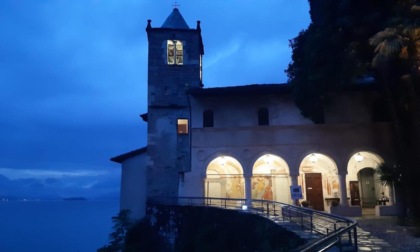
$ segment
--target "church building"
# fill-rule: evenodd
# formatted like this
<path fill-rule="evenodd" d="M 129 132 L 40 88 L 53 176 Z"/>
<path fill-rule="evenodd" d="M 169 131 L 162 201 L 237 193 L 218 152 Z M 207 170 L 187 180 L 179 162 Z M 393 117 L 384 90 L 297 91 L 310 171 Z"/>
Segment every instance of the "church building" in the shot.
<path fill-rule="evenodd" d="M 351 216 L 360 216 L 363 208 L 374 208 L 383 192 L 389 199 L 388 206 L 392 208 L 396 198 L 392 188 L 378 183 L 375 169 L 382 163 L 393 163 L 394 157 L 392 125 L 389 120 L 377 117 L 379 93 L 372 83 L 356 83 L 346 90 L 336 94 L 331 102 L 332 106 L 325 109 L 325 123 L 317 124 L 303 117 L 293 101 L 291 93 L 293 87 L 287 84 L 258 84 L 213 88 L 205 88 L 202 81 L 204 48 L 199 20 L 193 29 L 186 22 L 178 9 L 175 7 L 161 27 L 154 27 L 149 19 L 146 28 L 148 40 L 148 111 L 140 116 L 147 124 L 147 146 L 112 158 L 111 160 L 122 165 L 120 209 L 130 209 L 134 218 L 140 218 L 145 215 L 147 198 L 160 196 L 233 198 L 271 200 L 290 204 L 299 204 L 306 200 L 313 209 Z M 301 186 L 303 199 L 292 200 L 290 186 Z M 339 206 L 332 208 L 331 201 L 339 202 Z M 393 214 L 382 210 L 379 214 Z"/>

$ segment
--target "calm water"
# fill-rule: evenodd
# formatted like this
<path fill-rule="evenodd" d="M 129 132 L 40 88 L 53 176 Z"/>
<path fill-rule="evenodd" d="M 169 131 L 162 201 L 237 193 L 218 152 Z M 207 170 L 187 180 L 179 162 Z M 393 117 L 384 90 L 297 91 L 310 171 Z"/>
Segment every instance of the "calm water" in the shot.
<path fill-rule="evenodd" d="M 0 251 L 9 251 L 13 252 L 28 251 L 40 251 L 47 252 L 51 251 L 72 252 L 77 252 L 94 251 L 108 242 L 108 236 L 112 229 L 112 224 L 111 217 L 117 214 L 119 208 L 119 204 L 117 200 L 102 201 L 88 201 L 60 201 L 16 202 L 0 202 Z"/>

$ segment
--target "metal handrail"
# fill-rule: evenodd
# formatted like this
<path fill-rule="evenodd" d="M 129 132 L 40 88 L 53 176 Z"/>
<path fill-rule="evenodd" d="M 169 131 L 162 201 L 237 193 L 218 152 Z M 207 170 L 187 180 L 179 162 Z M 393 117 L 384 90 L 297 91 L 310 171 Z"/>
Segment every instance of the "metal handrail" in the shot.
<path fill-rule="evenodd" d="M 314 235 L 314 239 L 310 242 L 300 247 L 295 251 L 324 251 L 336 245 L 341 250 L 343 239 L 347 241 L 357 250 L 357 222 L 351 219 L 307 208 L 296 206 L 274 201 L 262 200 L 249 200 L 241 198 L 225 198 L 203 197 L 155 197 L 147 199 L 149 204 L 174 205 L 186 205 L 197 206 L 214 207 L 244 211 L 265 217 L 273 221 L 280 221 L 294 223 L 299 226 L 302 230 Z"/>

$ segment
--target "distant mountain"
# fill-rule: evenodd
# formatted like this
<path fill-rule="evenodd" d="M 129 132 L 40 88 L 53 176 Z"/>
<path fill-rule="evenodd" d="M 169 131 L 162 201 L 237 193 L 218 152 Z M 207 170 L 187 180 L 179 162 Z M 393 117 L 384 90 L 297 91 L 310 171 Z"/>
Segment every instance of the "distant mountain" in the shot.
<path fill-rule="evenodd" d="M 119 185 L 117 186 L 113 181 L 108 180 L 98 183 L 91 187 L 86 187 L 86 183 L 90 182 L 90 178 L 87 180 L 84 178 L 80 180 L 73 178 L 67 178 L 55 179 L 51 178 L 43 179 L 32 178 L 12 179 L 14 180 L 8 178 L 2 174 L 0 174 L 0 198 L 18 200 L 24 199 L 33 200 L 61 200 L 64 198 L 79 198 L 105 200 L 119 200 Z"/>

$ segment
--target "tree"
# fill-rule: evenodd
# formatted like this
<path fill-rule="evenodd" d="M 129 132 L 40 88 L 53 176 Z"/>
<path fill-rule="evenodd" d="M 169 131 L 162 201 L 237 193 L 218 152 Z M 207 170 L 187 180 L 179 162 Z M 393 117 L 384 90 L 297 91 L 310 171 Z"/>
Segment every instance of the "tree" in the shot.
<path fill-rule="evenodd" d="M 310 5 L 311 23 L 307 29 L 300 32 L 297 37 L 289 41 L 292 52 L 292 61 L 286 70 L 288 78 L 293 90 L 293 98 L 302 115 L 316 123 L 324 123 L 324 110 L 331 105 L 331 96 L 337 91 L 341 91 L 354 83 L 355 79 L 371 74 L 370 64 L 373 54 L 367 41 L 370 36 L 380 30 L 391 12 L 394 1 L 390 0 L 377 1 L 373 0 L 309 0 Z"/>
<path fill-rule="evenodd" d="M 418 94 L 420 79 L 420 5 L 418 0 L 309 0 L 310 6 L 311 23 L 307 29 L 300 32 L 296 38 L 289 41 L 292 49 L 292 60 L 286 71 L 293 90 L 293 98 L 302 115 L 316 123 L 322 123 L 324 119 L 324 110 L 331 105 L 331 97 L 335 92 L 353 84 L 355 80 L 363 76 L 375 76 L 376 81 L 382 89 L 383 99 L 387 100 L 388 108 L 395 130 L 397 157 L 404 182 L 405 194 L 411 196 L 408 200 L 414 204 L 414 208 L 420 216 L 420 194 L 413 195 L 416 190 L 416 181 L 420 176 L 417 159 L 420 155 L 420 112 Z"/>
<path fill-rule="evenodd" d="M 114 224 L 113 227 L 113 231 L 109 236 L 110 241 L 109 244 L 99 249 L 98 248 L 98 252 L 117 252 L 124 251 L 124 247 L 126 235 L 128 231 L 131 227 L 133 223 L 130 217 L 130 210 L 126 209 L 120 211 L 117 215 L 112 217 L 112 220 Z"/>
<path fill-rule="evenodd" d="M 386 163 L 382 163 L 378 165 L 376 172 L 378 175 L 378 180 L 382 185 L 387 186 L 393 186 L 395 183 L 398 187 L 401 183 L 401 179 L 400 181 L 401 173 L 400 168 L 396 165 L 390 165 Z"/>
<path fill-rule="evenodd" d="M 396 5 L 399 15 L 398 23 L 377 33 L 370 38 L 369 43 L 375 47 L 374 52 L 375 54 L 372 60 L 372 67 L 376 69 L 378 80 L 381 82 L 386 94 L 396 134 L 398 161 L 401 165 L 400 173 L 402 174 L 403 188 L 407 202 L 415 215 L 420 219 L 420 196 L 414 194 L 417 187 L 417 180 L 420 176 L 420 172 L 417 167 L 418 163 L 417 159 L 420 154 L 420 112 L 417 82 L 420 71 L 420 29 L 418 26 L 418 19 L 413 19 L 407 16 L 411 1 L 401 1 Z"/>
<path fill-rule="evenodd" d="M 372 61 L 372 65 L 377 71 L 377 76 L 385 91 L 392 116 L 395 131 L 397 140 L 397 146 L 398 161 L 401 165 L 399 171 L 401 175 L 403 190 L 408 208 L 403 210 L 410 210 L 420 221 L 420 195 L 413 193 L 417 191 L 417 181 L 420 176 L 420 172 L 417 166 L 417 159 L 420 154 L 420 114 L 418 88 L 420 68 L 420 40 L 419 15 L 412 12 L 415 1 L 409 0 L 400 0 L 396 5 L 397 18 L 388 23 L 388 27 L 377 33 L 370 38 L 369 42 L 374 48 L 374 56 Z"/>

